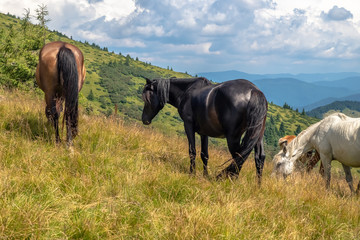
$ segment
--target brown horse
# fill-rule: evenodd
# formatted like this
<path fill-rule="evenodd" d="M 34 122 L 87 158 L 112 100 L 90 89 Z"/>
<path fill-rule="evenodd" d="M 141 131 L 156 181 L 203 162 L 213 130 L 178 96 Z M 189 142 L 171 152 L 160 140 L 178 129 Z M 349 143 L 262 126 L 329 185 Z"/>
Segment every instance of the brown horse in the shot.
<path fill-rule="evenodd" d="M 78 116 L 78 94 L 81 89 L 84 82 L 86 72 L 84 64 L 84 58 L 82 52 L 75 46 L 68 43 L 58 41 L 46 44 L 41 50 L 39 56 L 39 62 L 36 71 L 36 79 L 39 86 L 45 93 L 46 108 L 45 113 L 47 117 L 54 125 L 56 137 L 56 142 L 60 142 L 59 131 L 59 117 L 63 107 L 63 103 L 65 100 L 64 123 L 66 120 L 67 136 L 67 142 L 70 147 L 73 139 L 77 134 Z"/>

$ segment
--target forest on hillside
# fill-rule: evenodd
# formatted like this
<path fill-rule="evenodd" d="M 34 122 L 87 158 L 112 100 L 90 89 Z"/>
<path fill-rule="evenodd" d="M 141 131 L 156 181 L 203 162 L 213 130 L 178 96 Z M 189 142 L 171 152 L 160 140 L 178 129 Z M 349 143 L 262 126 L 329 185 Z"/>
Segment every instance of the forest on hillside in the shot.
<path fill-rule="evenodd" d="M 37 90 L 35 78 L 35 71 L 38 59 L 38 53 L 45 43 L 58 40 L 70 42 L 78 46 L 84 52 L 86 63 L 87 73 L 86 80 L 80 95 L 80 102 L 87 114 L 95 114 L 99 113 L 108 116 L 116 114 L 126 120 L 140 122 L 143 105 L 141 95 L 145 77 L 150 78 L 191 77 L 185 73 L 176 72 L 171 69 L 163 69 L 141 61 L 128 55 L 117 54 L 109 52 L 107 47 L 101 48 L 96 44 L 85 41 L 84 43 L 75 41 L 61 33 L 56 31 L 49 31 L 46 26 L 48 20 L 46 6 L 42 5 L 37 11 L 37 24 L 31 24 L 30 19 L 30 10 L 26 10 L 22 19 L 11 15 L 0 14 L 0 64 L 0 86 L 10 89 L 14 88 L 29 91 Z M 307 127 L 318 120 L 307 116 L 286 106 L 280 107 L 270 103 L 265 132 L 265 140 L 267 148 L 274 153 L 277 149 L 278 139 L 283 136 L 297 134 Z M 153 125 L 164 132 L 184 136 L 182 121 L 175 108 L 166 105 L 163 110 L 154 120 Z M 213 139 L 209 141 L 216 145 L 222 144 L 217 140 Z"/>
<path fill-rule="evenodd" d="M 316 108 L 308 112 L 307 111 L 307 115 L 317 118 L 322 119 L 326 113 L 333 110 L 336 111 L 340 111 L 340 112 L 346 109 L 352 110 L 353 111 L 360 112 L 360 102 L 354 101 L 336 101 L 332 103 L 327 105 Z"/>

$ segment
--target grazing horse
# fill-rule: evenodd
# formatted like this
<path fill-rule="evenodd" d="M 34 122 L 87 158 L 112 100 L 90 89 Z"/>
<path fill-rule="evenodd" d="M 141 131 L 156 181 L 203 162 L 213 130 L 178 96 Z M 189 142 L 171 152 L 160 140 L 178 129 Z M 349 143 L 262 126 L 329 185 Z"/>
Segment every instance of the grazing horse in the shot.
<path fill-rule="evenodd" d="M 313 150 L 311 150 L 305 154 L 302 155 L 299 160 L 301 163 L 305 164 L 306 168 L 306 172 L 310 172 L 320 160 L 320 156 L 318 152 L 315 150 L 313 154 Z M 286 135 L 278 140 L 278 143 L 280 147 L 281 151 L 286 151 L 286 147 L 290 142 L 296 138 L 296 136 L 294 135 Z M 322 163 L 320 163 L 320 167 L 319 172 L 323 177 L 324 174 L 324 169 Z"/>
<path fill-rule="evenodd" d="M 76 47 L 68 43 L 58 41 L 46 44 L 41 50 L 39 56 L 39 62 L 36 71 L 36 78 L 38 86 L 44 91 L 46 104 L 45 113 L 47 117 L 54 125 L 56 137 L 56 142 L 60 142 L 59 131 L 59 117 L 63 107 L 63 102 L 65 101 L 64 121 L 66 121 L 67 133 L 67 142 L 70 147 L 73 139 L 77 134 L 78 116 L 78 94 L 81 89 L 84 82 L 86 71 L 85 73 L 84 58 L 82 52 Z"/>
<path fill-rule="evenodd" d="M 279 153 L 274 158 L 274 173 L 283 175 L 284 177 L 292 173 L 297 167 L 297 163 L 302 155 L 308 152 L 309 150 L 314 149 L 320 154 L 320 158 L 324 168 L 324 175 L 326 182 L 326 187 L 330 188 L 331 170 L 331 161 L 335 159 L 341 163 L 343 167 L 346 176 L 346 180 L 352 192 L 354 191 L 353 185 L 353 181 L 350 167 L 360 167 L 360 118 L 351 118 L 341 113 L 335 113 L 312 125 L 302 132 Z M 358 188 L 360 187 L 360 182 Z"/>
<path fill-rule="evenodd" d="M 264 165 L 265 156 L 263 140 L 267 110 L 268 108 L 267 101 L 263 93 L 253 84 L 246 80 L 234 80 L 225 82 L 218 84 L 213 84 L 205 78 L 188 78 L 182 79 L 172 78 L 170 79 L 156 79 L 152 80 L 148 79 L 144 88 L 142 96 L 145 103 L 142 116 L 142 120 L 147 126 L 163 107 L 167 102 L 177 108 L 180 116 L 184 122 L 184 126 L 189 145 L 190 165 L 190 173 L 195 173 L 195 159 L 196 155 L 195 140 L 195 131 L 201 136 L 201 158 L 203 162 L 204 176 L 208 175 L 207 165 L 208 159 L 208 136 L 219 138 L 226 137 L 229 150 L 233 158 L 233 162 L 218 175 L 218 178 L 229 176 L 238 176 L 243 164 L 253 149 L 255 149 L 255 160 L 257 172 L 258 182 L 261 183 L 262 170 Z M 240 144 L 241 137 L 245 133 L 245 134 Z"/>

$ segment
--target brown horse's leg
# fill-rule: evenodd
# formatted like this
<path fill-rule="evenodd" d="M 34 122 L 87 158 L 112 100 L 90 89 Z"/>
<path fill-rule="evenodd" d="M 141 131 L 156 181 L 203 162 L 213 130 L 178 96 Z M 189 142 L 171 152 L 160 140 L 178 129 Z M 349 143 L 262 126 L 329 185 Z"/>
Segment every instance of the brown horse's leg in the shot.
<path fill-rule="evenodd" d="M 57 109 L 57 98 L 56 100 L 55 96 L 49 95 L 45 95 L 46 100 L 46 104 L 47 104 L 45 112 L 46 112 L 46 115 L 49 120 L 53 125 L 55 129 L 55 133 L 56 141 L 57 143 L 61 142 L 61 140 L 59 134 L 59 114 L 60 114 Z"/>
<path fill-rule="evenodd" d="M 66 119 L 67 136 L 67 144 L 69 147 L 72 146 L 72 140 L 73 138 L 72 127 L 70 118 L 68 115 L 68 119 Z"/>

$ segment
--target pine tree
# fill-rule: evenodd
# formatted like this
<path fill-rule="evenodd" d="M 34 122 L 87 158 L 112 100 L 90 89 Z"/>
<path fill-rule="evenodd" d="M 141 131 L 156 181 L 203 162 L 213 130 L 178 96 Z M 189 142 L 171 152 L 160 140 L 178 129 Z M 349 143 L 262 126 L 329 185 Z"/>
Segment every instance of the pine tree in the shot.
<path fill-rule="evenodd" d="M 42 4 L 43 5 L 38 5 L 38 9 L 34 10 L 36 11 L 36 18 L 39 22 L 39 24 L 42 30 L 43 41 L 43 45 L 45 45 L 47 30 L 47 28 L 46 23 L 50 21 L 50 19 L 46 18 L 49 14 L 48 10 L 46 5 Z"/>
<path fill-rule="evenodd" d="M 285 134 L 285 127 L 283 122 L 282 121 L 279 128 L 279 132 L 280 136 L 284 136 Z"/>
<path fill-rule="evenodd" d="M 21 22 L 21 25 L 24 35 L 27 35 L 27 31 L 30 26 L 31 26 L 30 21 L 30 9 L 25 9 L 24 17 Z"/>
<path fill-rule="evenodd" d="M 126 66 L 130 66 L 130 60 L 131 58 L 129 54 L 127 54 L 125 64 Z"/>
<path fill-rule="evenodd" d="M 92 90 L 90 90 L 90 92 L 88 96 L 87 95 L 87 99 L 90 101 L 93 101 L 94 99 L 95 98 Z"/>
<path fill-rule="evenodd" d="M 295 135 L 299 135 L 297 134 L 301 133 L 302 130 L 300 125 L 297 125 L 297 127 L 294 133 Z"/>

